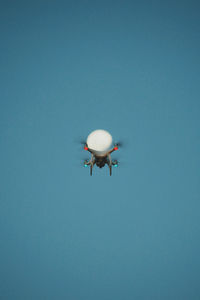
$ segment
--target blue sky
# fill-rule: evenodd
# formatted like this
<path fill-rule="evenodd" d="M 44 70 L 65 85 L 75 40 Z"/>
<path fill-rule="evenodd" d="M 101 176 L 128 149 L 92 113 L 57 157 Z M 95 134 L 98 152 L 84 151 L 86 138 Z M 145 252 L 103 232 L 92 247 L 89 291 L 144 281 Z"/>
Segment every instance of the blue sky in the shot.
<path fill-rule="evenodd" d="M 0 14 L 1 50 L 0 128 L 1 167 L 0 172 L 1 185 L 0 194 L 0 254 L 1 263 L 0 278 L 0 298 L 6 300 L 21 299 L 66 299 L 70 300 L 127 299 L 163 299 L 200 299 L 200 223 L 199 213 L 200 205 L 199 168 L 200 138 L 199 104 L 200 88 L 200 22 L 198 1 L 59 1 L 19 1 L 11 3 L 2 0 Z M 102 170 L 95 168 L 91 178 L 88 169 L 83 167 L 83 160 L 90 157 L 75 141 L 83 139 L 94 129 L 105 129 L 111 133 L 115 141 L 124 140 L 126 146 L 112 156 L 122 162 L 110 178 L 107 167 Z"/>

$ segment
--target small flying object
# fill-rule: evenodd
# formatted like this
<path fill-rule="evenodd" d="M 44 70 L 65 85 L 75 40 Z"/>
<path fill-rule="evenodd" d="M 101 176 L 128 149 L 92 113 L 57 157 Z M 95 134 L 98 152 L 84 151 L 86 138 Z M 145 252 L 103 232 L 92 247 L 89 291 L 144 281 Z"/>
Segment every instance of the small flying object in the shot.
<path fill-rule="evenodd" d="M 112 144 L 112 137 L 109 132 L 105 131 L 106 130 L 98 129 L 100 130 L 96 130 L 89 134 L 88 138 L 87 136 L 87 141 L 83 143 L 84 145 L 84 150 L 91 152 L 91 156 L 90 160 L 85 160 L 84 162 L 84 166 L 86 167 L 90 166 L 90 174 L 92 177 L 92 171 L 95 164 L 100 168 L 104 167 L 106 163 L 109 166 L 110 176 L 112 175 L 112 166 L 117 167 L 118 165 L 118 161 L 116 160 L 112 160 L 111 155 L 111 153 L 117 150 L 121 144 L 119 143 Z"/>

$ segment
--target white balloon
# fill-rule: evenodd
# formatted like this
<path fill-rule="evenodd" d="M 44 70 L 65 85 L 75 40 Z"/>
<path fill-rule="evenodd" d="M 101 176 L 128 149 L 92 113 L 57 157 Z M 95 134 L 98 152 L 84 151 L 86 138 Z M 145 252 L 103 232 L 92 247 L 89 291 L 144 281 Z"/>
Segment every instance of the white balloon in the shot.
<path fill-rule="evenodd" d="M 96 130 L 92 132 L 91 132 L 87 138 L 87 144 L 89 148 L 95 151 L 100 152 L 104 152 L 110 148 L 112 144 L 112 137 L 109 132 L 108 132 L 104 130 L 98 129 L 100 130 Z"/>

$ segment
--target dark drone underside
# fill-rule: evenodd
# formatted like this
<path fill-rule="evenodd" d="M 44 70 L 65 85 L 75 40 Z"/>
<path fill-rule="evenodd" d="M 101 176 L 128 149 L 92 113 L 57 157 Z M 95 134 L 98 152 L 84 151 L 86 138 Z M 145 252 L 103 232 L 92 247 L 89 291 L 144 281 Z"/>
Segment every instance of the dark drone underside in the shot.
<path fill-rule="evenodd" d="M 110 171 L 110 175 L 112 175 L 112 166 L 117 167 L 118 165 L 118 161 L 116 160 L 112 160 L 111 155 L 111 153 L 117 150 L 119 145 L 117 144 L 115 144 L 113 148 L 107 152 L 106 151 L 105 155 L 97 155 L 94 150 L 90 149 L 86 143 L 85 144 L 84 148 L 87 152 L 88 150 L 91 154 L 91 159 L 88 161 L 89 160 L 85 160 L 84 165 L 85 167 L 90 166 L 90 175 L 92 175 L 92 171 L 93 167 L 95 164 L 100 168 L 104 167 L 106 163 L 108 166 Z"/>

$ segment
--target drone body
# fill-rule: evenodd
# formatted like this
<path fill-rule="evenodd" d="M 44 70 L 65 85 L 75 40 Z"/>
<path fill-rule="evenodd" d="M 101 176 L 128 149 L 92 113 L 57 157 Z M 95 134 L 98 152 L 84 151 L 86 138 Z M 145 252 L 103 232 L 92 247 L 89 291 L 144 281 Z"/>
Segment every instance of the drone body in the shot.
<path fill-rule="evenodd" d="M 92 175 L 93 166 L 96 164 L 99 168 L 103 167 L 107 164 L 109 168 L 110 174 L 111 177 L 112 173 L 112 166 L 118 167 L 118 161 L 116 160 L 112 160 L 111 155 L 111 153 L 117 150 L 118 150 L 118 144 L 115 144 L 111 149 L 112 141 L 112 137 L 107 131 L 103 130 L 95 130 L 88 136 L 87 141 L 84 146 L 85 150 L 90 152 L 91 154 L 91 159 L 88 161 L 87 159 L 84 163 L 84 167 L 90 166 L 90 175 Z"/>

